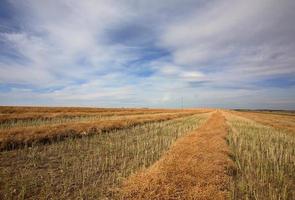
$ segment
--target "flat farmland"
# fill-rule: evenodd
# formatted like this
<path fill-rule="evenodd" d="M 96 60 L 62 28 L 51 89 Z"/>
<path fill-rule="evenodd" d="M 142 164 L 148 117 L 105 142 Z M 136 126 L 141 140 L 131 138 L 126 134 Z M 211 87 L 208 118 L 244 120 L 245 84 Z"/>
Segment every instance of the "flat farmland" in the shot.
<path fill-rule="evenodd" d="M 92 108 L 0 107 L 0 140 L 1 144 L 0 161 L 0 199 L 294 199 L 295 183 L 295 115 L 291 112 L 239 111 L 216 109 L 160 109 Z"/>
<path fill-rule="evenodd" d="M 228 112 L 224 114 L 230 127 L 227 139 L 231 153 L 230 155 L 235 164 L 236 171 L 231 183 L 231 199 L 294 199 L 295 195 L 295 134 L 295 129 L 294 116 L 291 111 L 287 116 L 285 111 L 283 114 L 276 113 L 254 112 Z"/>
<path fill-rule="evenodd" d="M 236 114 L 249 119 L 252 119 L 260 123 L 273 127 L 277 129 L 288 130 L 291 132 L 295 132 L 295 112 L 267 112 L 263 111 L 265 112 L 237 112 Z"/>
<path fill-rule="evenodd" d="M 23 146 L 30 146 L 34 143 L 49 143 L 62 140 L 63 138 L 70 137 L 88 135 L 109 131 L 115 129 L 120 129 L 149 122 L 163 121 L 167 120 L 199 113 L 205 113 L 210 111 L 208 110 L 185 110 L 151 109 L 126 109 L 80 108 L 54 108 L 22 107 L 0 107 L 0 149 L 14 149 Z"/>

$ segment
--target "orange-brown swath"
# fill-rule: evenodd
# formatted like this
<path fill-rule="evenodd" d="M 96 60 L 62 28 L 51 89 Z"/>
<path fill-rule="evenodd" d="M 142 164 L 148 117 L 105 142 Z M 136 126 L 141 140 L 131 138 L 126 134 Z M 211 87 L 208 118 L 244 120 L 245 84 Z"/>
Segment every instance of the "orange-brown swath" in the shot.
<path fill-rule="evenodd" d="M 228 130 L 224 116 L 219 112 L 213 114 L 211 118 L 201 127 L 193 133 L 178 140 L 164 156 L 156 163 L 151 167 L 132 176 L 124 182 L 121 191 L 122 199 L 171 199 L 201 199 L 205 200 L 214 199 L 225 199 L 229 196 L 228 191 L 230 181 L 230 177 L 229 173 L 233 166 L 228 154 L 228 147 L 225 140 Z"/>
<path fill-rule="evenodd" d="M 166 113 L 179 112 L 181 110 L 173 109 L 162 109 L 132 108 L 94 108 L 72 107 L 22 107 L 4 106 L 0 106 L 0 123 L 2 123 L 20 120 L 25 121 L 38 119 L 45 120 L 61 118 L 70 118 L 82 116 L 120 116 L 138 114 Z"/>
<path fill-rule="evenodd" d="M 199 113 L 204 113 L 209 111 L 207 110 L 183 110 L 185 111 L 178 110 L 177 112 L 159 113 L 148 113 L 153 111 L 151 111 L 147 111 L 142 114 L 134 115 L 127 115 L 120 118 L 120 117 L 113 119 L 98 119 L 86 121 L 81 122 L 81 121 L 63 123 L 59 124 L 47 124 L 35 126 L 21 127 L 13 127 L 8 129 L 4 129 L 0 130 L 0 150 L 11 149 L 17 148 L 26 145 L 30 145 L 36 143 L 45 143 L 62 140 L 67 137 L 89 135 L 115 129 L 119 129 L 126 128 L 137 125 L 150 122 L 155 122 L 173 119 Z M 47 112 L 44 109 L 43 112 Z"/>

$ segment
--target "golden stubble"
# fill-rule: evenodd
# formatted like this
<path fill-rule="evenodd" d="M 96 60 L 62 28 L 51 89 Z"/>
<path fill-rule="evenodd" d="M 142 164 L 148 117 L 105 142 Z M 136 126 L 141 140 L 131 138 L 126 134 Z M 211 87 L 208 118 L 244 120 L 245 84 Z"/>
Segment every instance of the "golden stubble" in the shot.
<path fill-rule="evenodd" d="M 229 153 L 225 138 L 227 135 L 228 131 L 225 119 L 220 112 L 216 112 L 211 117 L 202 127 L 190 134 L 178 140 L 162 158 L 150 168 L 137 173 L 124 182 L 121 191 L 121 199 L 202 199 L 206 200 L 211 199 L 226 199 L 229 195 L 230 174 L 233 167 L 232 162 L 228 155 Z"/>

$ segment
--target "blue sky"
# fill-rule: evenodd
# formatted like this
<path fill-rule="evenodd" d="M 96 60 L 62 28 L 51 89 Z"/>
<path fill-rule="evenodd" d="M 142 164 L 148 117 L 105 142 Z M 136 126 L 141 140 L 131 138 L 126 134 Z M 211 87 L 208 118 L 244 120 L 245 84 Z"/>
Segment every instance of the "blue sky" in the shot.
<path fill-rule="evenodd" d="M 295 2 L 291 0 L 251 0 L 247 1 L 237 0 L 129 0 L 89 0 L 85 1 L 75 0 L 0 0 L 0 105 L 86 106 L 109 107 L 180 107 L 183 96 L 185 107 L 261 108 L 286 109 L 295 109 Z"/>

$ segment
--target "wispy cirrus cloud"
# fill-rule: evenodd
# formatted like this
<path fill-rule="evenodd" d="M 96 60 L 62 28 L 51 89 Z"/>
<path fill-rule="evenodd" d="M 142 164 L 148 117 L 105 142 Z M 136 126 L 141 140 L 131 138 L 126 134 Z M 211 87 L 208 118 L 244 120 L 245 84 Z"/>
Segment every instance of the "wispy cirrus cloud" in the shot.
<path fill-rule="evenodd" d="M 295 37 L 294 11 L 295 3 L 291 0 L 276 1 L 272 0 L 252 1 L 205 1 L 201 0 L 145 1 L 124 0 L 119 2 L 102 0 L 72 1 L 5 0 L 1 2 L 0 29 L 0 103 L 3 104 L 111 106 L 129 106 L 178 107 L 182 96 L 186 106 L 245 107 L 282 108 L 295 109 L 295 85 L 294 81 L 295 73 Z"/>

